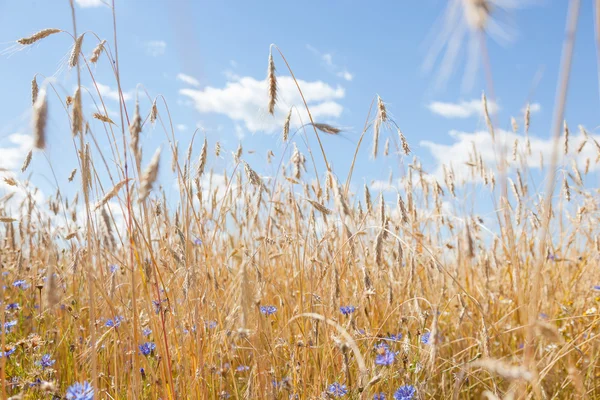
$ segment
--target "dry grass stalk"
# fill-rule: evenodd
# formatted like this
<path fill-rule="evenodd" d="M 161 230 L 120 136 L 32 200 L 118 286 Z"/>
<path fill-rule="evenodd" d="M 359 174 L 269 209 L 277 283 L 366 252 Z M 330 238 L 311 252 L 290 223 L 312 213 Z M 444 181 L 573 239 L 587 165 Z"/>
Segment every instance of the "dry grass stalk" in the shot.
<path fill-rule="evenodd" d="M 515 133 L 515 135 L 518 131 L 518 125 L 516 119 L 513 117 L 511 117 L 511 125 L 513 133 Z"/>
<path fill-rule="evenodd" d="M 317 202 L 309 199 L 306 199 L 314 208 L 322 213 L 322 214 L 327 215 L 329 215 L 333 212 L 320 203 Z"/>
<path fill-rule="evenodd" d="M 564 177 L 563 180 L 563 190 L 565 197 L 565 199 L 569 202 L 571 201 L 571 197 L 570 188 L 566 177 Z"/>
<path fill-rule="evenodd" d="M 268 89 L 268 94 L 269 98 L 268 105 L 268 112 L 272 115 L 274 115 L 277 98 L 277 84 L 276 71 L 273 57 L 271 51 L 269 54 L 268 69 L 268 73 L 267 80 L 269 88 Z"/>
<path fill-rule="evenodd" d="M 95 112 L 97 113 L 93 113 L 93 118 L 94 118 L 106 123 L 115 124 L 107 115 L 102 114 Z"/>
<path fill-rule="evenodd" d="M 92 54 L 89 59 L 91 63 L 97 63 L 97 60 L 98 62 L 100 56 L 104 50 L 106 42 L 106 40 L 103 40 L 93 49 Z"/>
<path fill-rule="evenodd" d="M 12 217 L 6 216 L 1 216 L 0 214 L 0 222 L 3 223 L 11 223 L 16 221 L 18 220 Z"/>
<path fill-rule="evenodd" d="M 375 160 L 378 154 L 378 148 L 380 132 L 381 125 L 387 121 L 387 111 L 385 105 L 380 97 L 378 95 L 377 100 L 378 112 L 374 123 L 373 134 L 373 143 L 372 156 Z"/>
<path fill-rule="evenodd" d="M 323 123 L 314 123 L 310 125 L 312 125 L 318 130 L 328 134 L 335 135 L 339 134 L 342 130 L 331 125 Z"/>
<path fill-rule="evenodd" d="M 487 99 L 484 92 L 483 94 L 482 92 L 482 100 L 484 115 L 486 123 L 487 126 L 492 138 L 492 140 L 495 140 L 495 134 L 493 126 L 488 109 Z"/>
<path fill-rule="evenodd" d="M 157 104 L 155 99 L 152 104 L 150 116 L 150 120 L 151 124 L 154 124 L 156 122 L 158 114 Z"/>
<path fill-rule="evenodd" d="M 487 0 L 462 0 L 464 16 L 470 29 L 474 31 L 485 31 L 491 16 L 492 6 L 491 1 Z"/>
<path fill-rule="evenodd" d="M 17 40 L 17 44 L 18 43 L 22 45 L 30 45 L 51 35 L 61 32 L 61 30 L 60 29 L 52 28 L 48 28 L 37 32 L 34 34 L 28 37 L 22 38 Z"/>
<path fill-rule="evenodd" d="M 33 108 L 32 121 L 34 137 L 34 147 L 38 149 L 44 149 L 46 144 L 46 126 L 48 111 L 48 107 L 47 102 L 46 93 L 45 89 L 41 89 L 35 102 Z"/>
<path fill-rule="evenodd" d="M 134 155 L 138 163 L 140 162 L 140 153 L 139 144 L 140 134 L 142 130 L 142 119 L 139 110 L 139 101 L 136 100 L 135 110 L 134 115 L 131 121 L 129 128 L 131 139 L 130 145 Z"/>
<path fill-rule="evenodd" d="M 35 104 L 36 101 L 38 96 L 39 90 L 39 88 L 36 77 L 35 75 L 31 83 L 31 91 L 32 105 Z"/>
<path fill-rule="evenodd" d="M 566 120 L 564 122 L 564 154 L 566 155 L 568 154 L 569 146 L 569 131 L 568 126 Z"/>
<path fill-rule="evenodd" d="M 99 201 L 95 204 L 94 211 L 100 209 L 98 208 L 102 207 L 109 202 L 112 198 L 116 196 L 120 190 L 128 181 L 129 180 L 125 179 L 116 184 L 110 191 L 106 193 L 104 197 Z"/>
<path fill-rule="evenodd" d="M 287 142 L 289 135 L 290 125 L 292 112 L 292 108 L 291 107 L 288 113 L 284 122 L 282 140 L 283 138 L 283 142 Z"/>
<path fill-rule="evenodd" d="M 215 157 L 220 157 L 221 151 L 221 145 L 219 141 L 218 140 L 215 144 Z"/>
<path fill-rule="evenodd" d="M 141 179 L 139 194 L 139 202 L 144 202 L 150 193 L 158 175 L 159 164 L 160 158 L 160 148 L 158 148 L 152 158 L 148 166 L 144 172 Z"/>
<path fill-rule="evenodd" d="M 405 136 L 404 135 L 400 130 L 401 129 L 398 129 L 398 133 L 400 138 L 402 150 L 405 155 L 408 155 L 411 151 Z"/>
<path fill-rule="evenodd" d="M 72 182 L 74 178 L 77 171 L 77 169 L 76 168 L 72 170 L 68 178 L 68 181 L 71 182 Z"/>
<path fill-rule="evenodd" d="M 85 34 L 81 34 L 76 40 L 71 53 L 69 60 L 69 65 L 72 69 L 73 68 L 78 64 L 82 46 L 83 40 Z"/>
<path fill-rule="evenodd" d="M 208 148 L 206 136 L 204 140 L 201 150 L 198 165 L 196 177 L 199 178 L 203 175 L 205 168 L 207 160 L 207 146 Z"/>
<path fill-rule="evenodd" d="M 264 187 L 264 185 L 260 177 L 250 166 L 247 162 L 243 161 L 244 167 L 245 172 L 248 179 L 252 185 L 262 188 Z"/>
<path fill-rule="evenodd" d="M 25 159 L 21 168 L 21 172 L 25 172 L 29 166 L 32 159 L 32 150 L 30 150 L 27 155 Z"/>
<path fill-rule="evenodd" d="M 72 132 L 73 136 L 83 132 L 83 120 L 82 103 L 81 92 L 80 87 L 77 87 L 73 97 L 72 120 L 71 119 L 72 127 Z"/>
<path fill-rule="evenodd" d="M 521 379 L 529 381 L 533 378 L 533 374 L 523 367 L 521 366 L 514 366 L 497 359 L 486 358 L 486 359 L 477 360 L 468 364 L 472 368 L 482 368 L 490 372 L 498 375 L 506 379 L 512 380 Z"/>

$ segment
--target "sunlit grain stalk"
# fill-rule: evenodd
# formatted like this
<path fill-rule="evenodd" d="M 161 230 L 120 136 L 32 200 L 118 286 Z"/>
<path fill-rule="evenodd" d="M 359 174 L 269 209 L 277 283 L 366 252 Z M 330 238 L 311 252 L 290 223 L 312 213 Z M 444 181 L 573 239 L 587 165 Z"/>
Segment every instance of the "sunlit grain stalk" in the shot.
<path fill-rule="evenodd" d="M 46 144 L 46 127 L 48 111 L 48 107 L 47 102 L 46 93 L 45 89 L 41 89 L 33 106 L 32 122 L 34 137 L 34 147 L 38 149 L 44 149 Z"/>
<path fill-rule="evenodd" d="M 22 38 L 17 40 L 17 44 L 18 43 L 25 46 L 30 45 L 47 37 L 54 34 L 61 32 L 61 30 L 60 29 L 52 28 L 48 28 L 37 32 L 31 36 Z"/>

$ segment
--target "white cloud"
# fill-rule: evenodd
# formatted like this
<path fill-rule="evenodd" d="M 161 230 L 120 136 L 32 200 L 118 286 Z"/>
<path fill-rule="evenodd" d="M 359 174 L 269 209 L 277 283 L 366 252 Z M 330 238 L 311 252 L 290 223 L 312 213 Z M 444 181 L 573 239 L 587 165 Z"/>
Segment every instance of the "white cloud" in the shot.
<path fill-rule="evenodd" d="M 462 101 L 458 103 L 444 102 L 433 102 L 428 105 L 429 110 L 435 114 L 448 118 L 468 118 L 472 116 L 480 116 L 484 114 L 482 101 L 479 99 L 475 99 L 470 101 Z M 496 113 L 499 109 L 498 105 L 494 102 L 488 101 L 488 111 L 491 113 Z"/>
<path fill-rule="evenodd" d="M 346 67 L 341 67 L 334 63 L 333 59 L 333 55 L 330 53 L 322 53 L 314 47 L 310 45 L 307 45 L 306 48 L 314 54 L 317 55 L 329 70 L 334 73 L 339 77 L 347 81 L 352 81 L 354 76 L 348 71 Z"/>
<path fill-rule="evenodd" d="M 235 132 L 236 136 L 240 141 L 244 139 L 245 137 L 245 133 L 242 127 L 238 124 L 236 124 L 235 127 Z"/>
<path fill-rule="evenodd" d="M 195 78 L 189 75 L 183 74 L 184 73 L 179 73 L 176 77 L 176 79 L 184 83 L 194 86 L 198 87 L 200 86 L 200 82 Z"/>
<path fill-rule="evenodd" d="M 103 0 L 75 0 L 75 1 L 80 7 L 85 8 L 89 8 L 98 7 L 106 5 L 106 2 Z"/>
<path fill-rule="evenodd" d="M 15 133 L 8 136 L 9 147 L 0 147 L 0 174 L 2 170 L 14 170 L 20 167 L 26 155 L 33 146 L 33 138 L 29 135 Z"/>
<path fill-rule="evenodd" d="M 176 126 L 177 130 L 182 131 L 186 131 L 188 128 L 188 126 L 184 124 L 177 124 Z"/>
<path fill-rule="evenodd" d="M 152 41 L 148 41 L 143 45 L 145 45 L 147 54 L 153 57 L 157 57 L 162 55 L 165 53 L 167 45 L 165 41 L 159 40 L 156 40 Z"/>
<path fill-rule="evenodd" d="M 198 111 L 204 113 L 216 113 L 223 114 L 237 122 L 242 122 L 247 130 L 253 133 L 259 131 L 273 132 L 281 130 L 286 116 L 291 106 L 295 106 L 300 113 L 303 123 L 309 121 L 296 85 L 290 76 L 279 76 L 277 80 L 278 88 L 278 101 L 274 117 L 267 113 L 268 95 L 268 86 L 265 78 L 259 81 L 251 77 L 244 77 L 227 82 L 223 88 L 207 87 L 202 90 L 192 89 L 181 89 L 180 94 L 189 97 Z M 345 93 L 344 89 L 339 86 L 335 88 L 321 81 L 308 82 L 303 80 L 298 81 L 315 121 L 322 122 L 339 117 L 344 109 L 336 100 L 344 97 Z M 294 111 L 291 125 L 299 126 L 298 113 Z"/>
<path fill-rule="evenodd" d="M 531 103 L 530 106 L 530 112 L 532 113 L 536 113 L 541 111 L 541 105 L 538 103 Z M 524 111 L 526 110 L 526 106 L 523 110 Z"/>
<path fill-rule="evenodd" d="M 105 98 L 111 99 L 118 102 L 119 100 L 119 92 L 115 89 L 111 89 L 111 87 L 103 84 L 99 82 L 96 82 L 99 91 L 101 96 Z M 130 92 L 123 92 L 124 101 L 129 101 L 134 95 Z"/>
<path fill-rule="evenodd" d="M 455 131 L 451 131 L 450 135 L 453 140 L 451 144 L 441 144 L 425 140 L 420 142 L 420 145 L 428 149 L 437 162 L 436 168 L 431 174 L 439 180 L 443 182 L 443 164 L 453 169 L 456 181 L 479 181 L 480 177 L 474 175 L 473 169 L 466 164 L 473 161 L 473 149 L 476 148 L 487 168 L 496 170 L 496 159 L 501 160 L 496 155 L 494 143 L 488 131 L 479 131 L 471 133 Z M 515 134 L 505 130 L 496 130 L 496 140 L 498 152 L 501 155 L 503 143 L 505 156 L 510 166 L 515 164 L 512 160 L 512 150 L 515 140 L 518 140 L 518 153 L 525 156 L 526 165 L 532 169 L 540 169 L 540 161 L 542 157 L 545 168 L 549 165 L 554 144 L 551 138 L 544 139 L 530 135 L 531 151 L 531 157 L 526 154 L 526 138 L 522 135 Z M 600 165 L 595 163 L 597 152 L 596 146 L 590 138 L 580 153 L 576 152 L 585 139 L 583 135 L 579 134 L 571 134 L 569 142 L 569 154 L 563 155 L 563 138 L 560 139 L 559 148 L 559 164 L 575 160 L 579 168 L 585 169 L 586 159 L 590 158 L 590 170 L 597 170 Z M 600 142 L 600 135 L 588 135 L 591 137 Z"/>

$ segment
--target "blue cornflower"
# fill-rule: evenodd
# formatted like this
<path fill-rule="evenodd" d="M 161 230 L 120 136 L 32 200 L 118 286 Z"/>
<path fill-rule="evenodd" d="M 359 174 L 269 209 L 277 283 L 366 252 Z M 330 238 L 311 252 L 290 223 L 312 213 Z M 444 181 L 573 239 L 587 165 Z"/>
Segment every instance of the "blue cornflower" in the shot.
<path fill-rule="evenodd" d="M 121 322 L 125 319 L 124 318 L 120 316 L 117 316 L 113 319 L 108 319 L 105 324 L 106 327 L 119 327 Z"/>
<path fill-rule="evenodd" d="M 209 321 L 205 323 L 206 327 L 209 329 L 213 329 L 217 327 L 217 322 L 215 321 Z"/>
<path fill-rule="evenodd" d="M 115 264 L 111 264 L 109 267 L 110 272 L 113 274 L 117 272 L 118 268 L 119 267 Z"/>
<path fill-rule="evenodd" d="M 156 315 L 157 314 L 159 314 L 162 308 L 161 302 L 162 304 L 168 300 L 164 299 L 162 301 L 154 300 L 152 300 L 153 305 L 154 305 Z"/>
<path fill-rule="evenodd" d="M 19 307 L 19 303 L 10 303 L 6 306 L 6 310 L 8 311 L 12 310 L 20 308 Z"/>
<path fill-rule="evenodd" d="M 355 312 L 356 308 L 353 306 L 341 306 L 340 309 L 341 313 L 345 315 L 349 315 Z"/>
<path fill-rule="evenodd" d="M 377 343 L 374 347 L 376 351 L 381 351 L 385 350 L 386 352 L 389 348 L 389 346 L 388 344 L 384 342 L 379 342 L 381 343 Z"/>
<path fill-rule="evenodd" d="M 193 242 L 194 244 L 199 246 L 203 244 L 203 241 L 199 238 L 195 238 Z"/>
<path fill-rule="evenodd" d="M 40 361 L 36 362 L 36 364 L 41 366 L 44 369 L 50 367 L 55 364 L 55 360 L 52 360 L 50 354 L 47 354 L 43 355 Z"/>
<path fill-rule="evenodd" d="M 334 396 L 335 397 L 341 397 L 347 394 L 348 391 L 346 385 L 341 384 L 337 383 L 332 383 L 328 388 L 328 393 Z"/>
<path fill-rule="evenodd" d="M 77 382 L 72 385 L 67 389 L 66 396 L 67 400 L 93 400 L 94 396 L 94 388 L 86 381 L 82 383 Z"/>
<path fill-rule="evenodd" d="M 14 287 L 17 287 L 23 289 L 23 290 L 28 288 L 29 286 L 25 280 L 16 280 L 13 284 Z"/>
<path fill-rule="evenodd" d="M 549 253 L 547 257 L 547 259 L 554 261 L 555 261 L 556 257 L 556 255 L 552 253 Z"/>
<path fill-rule="evenodd" d="M 412 400 L 414 396 L 416 393 L 416 389 L 411 385 L 404 385 L 399 387 L 397 391 L 394 394 L 394 399 L 397 400 Z"/>
<path fill-rule="evenodd" d="M 594 287 L 593 285 L 593 290 L 596 291 L 600 291 L 600 285 L 595 285 Z"/>
<path fill-rule="evenodd" d="M 145 336 L 149 336 L 152 332 L 153 331 L 149 328 L 147 327 L 142 330 L 142 334 Z"/>
<path fill-rule="evenodd" d="M 424 344 L 430 344 L 430 338 L 431 334 L 430 332 L 426 332 L 421 335 L 421 342 Z"/>
<path fill-rule="evenodd" d="M 402 337 L 403 337 L 402 333 L 398 333 L 397 335 L 391 334 L 388 337 L 389 340 L 394 341 L 401 341 Z"/>
<path fill-rule="evenodd" d="M 250 367 L 245 365 L 240 365 L 242 366 L 238 366 L 236 369 L 237 372 L 242 372 L 246 371 L 250 369 Z"/>
<path fill-rule="evenodd" d="M 260 306 L 260 312 L 265 315 L 270 315 L 274 314 L 277 310 L 278 309 L 274 306 Z"/>
<path fill-rule="evenodd" d="M 387 350 L 385 352 L 376 356 L 375 364 L 379 365 L 388 366 L 392 364 L 395 360 L 395 353 L 391 351 Z"/>
<path fill-rule="evenodd" d="M 139 349 L 141 353 L 145 356 L 147 356 L 151 354 L 156 348 L 156 347 L 155 343 L 151 342 L 147 342 L 139 346 Z"/>
<path fill-rule="evenodd" d="M 228 392 L 224 391 L 223 390 L 220 394 L 220 398 L 225 399 L 229 399 L 231 396 Z"/>
<path fill-rule="evenodd" d="M 3 352 L 0 351 L 0 357 L 4 357 L 5 356 L 7 357 L 11 355 L 16 351 L 16 347 L 13 347 L 13 348 L 7 351 Z"/>
<path fill-rule="evenodd" d="M 385 394 L 383 393 L 379 393 L 374 395 L 373 400 L 385 400 L 386 398 Z"/>
<path fill-rule="evenodd" d="M 11 321 L 5 322 L 4 327 L 6 333 L 9 333 L 11 329 L 12 328 L 17 325 L 17 320 L 13 320 L 15 321 Z"/>

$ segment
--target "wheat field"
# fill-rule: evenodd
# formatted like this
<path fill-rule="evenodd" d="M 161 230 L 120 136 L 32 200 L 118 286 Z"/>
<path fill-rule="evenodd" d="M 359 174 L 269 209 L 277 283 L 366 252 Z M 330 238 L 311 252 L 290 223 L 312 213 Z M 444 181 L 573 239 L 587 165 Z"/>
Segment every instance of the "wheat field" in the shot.
<path fill-rule="evenodd" d="M 587 179 L 591 168 L 600 161 L 600 143 L 581 126 L 579 136 L 570 135 L 571 124 L 563 120 L 572 43 L 566 35 L 554 122 L 554 156 L 551 167 L 543 167 L 543 186 L 530 182 L 530 111 L 510 122 L 496 121 L 484 93 L 480 105 L 497 150 L 496 163 L 486 163 L 475 146 L 470 156 L 469 173 L 482 184 L 476 189 L 460 184 L 451 166 L 445 166 L 443 182 L 426 173 L 384 99 L 375 95 L 348 171 L 330 164 L 321 137 L 342 135 L 341 128 L 314 119 L 306 105 L 308 119 L 298 130 L 290 129 L 290 118 L 299 110 L 291 108 L 277 138 L 277 148 L 264 156 L 277 173 L 267 177 L 245 159 L 244 145 L 230 149 L 198 132 L 190 139 L 177 137 L 170 116 L 168 99 L 153 95 L 150 109 L 128 105 L 122 96 L 116 44 L 78 27 L 72 2 L 73 30 L 43 29 L 16 42 L 33 53 L 52 35 L 69 35 L 72 39 L 68 66 L 78 78 L 93 82 L 85 91 L 80 82 L 73 94 L 63 97 L 50 80 L 35 76 L 31 84 L 33 146 L 18 172 L 3 177 L 6 184 L 27 194 L 16 203 L 11 192 L 0 194 L 0 264 L 4 304 L 0 377 L 3 399 L 108 399 L 425 399 L 436 398 L 539 399 L 600 398 L 599 304 L 600 300 L 600 245 L 598 192 Z M 49 106 L 69 122 L 77 162 L 69 176 L 56 176 L 56 194 L 40 199 L 27 176 L 32 158 L 41 157 L 45 148 Z M 360 146 L 371 146 L 374 164 L 384 157 L 397 157 L 402 183 L 390 195 L 356 183 L 354 166 Z M 488 228 L 475 213 L 452 213 L 443 204 L 462 197 L 465 190 L 484 190 L 493 205 L 496 225 Z M 274 45 L 265 50 L 269 102 L 264 107 L 272 115 L 278 100 L 278 74 L 294 75 L 283 50 Z M 119 119 L 110 118 L 91 67 L 98 63 L 111 64 L 121 96 Z M 477 30 L 485 27 L 486 0 L 467 0 Z M 215 182 L 210 160 L 218 156 L 231 161 L 223 182 Z M 163 148 L 145 148 L 140 136 L 151 128 L 163 134 Z M 158 176 L 168 170 L 178 186 L 177 198 L 169 198 Z M 507 124 L 521 142 L 507 143 L 494 131 Z M 67 199 L 59 188 L 71 182 L 78 187 L 75 198 Z M 84 93 L 96 99 L 94 113 L 81 106 Z M 305 137 L 317 138 L 318 147 L 304 149 L 299 145 Z M 95 143 L 100 135 L 110 142 L 109 151 L 102 151 Z M 101 121 L 103 130 L 91 129 L 90 120 Z M 576 25 L 576 10 L 566 23 Z M 584 159 L 584 148 L 597 154 Z"/>

